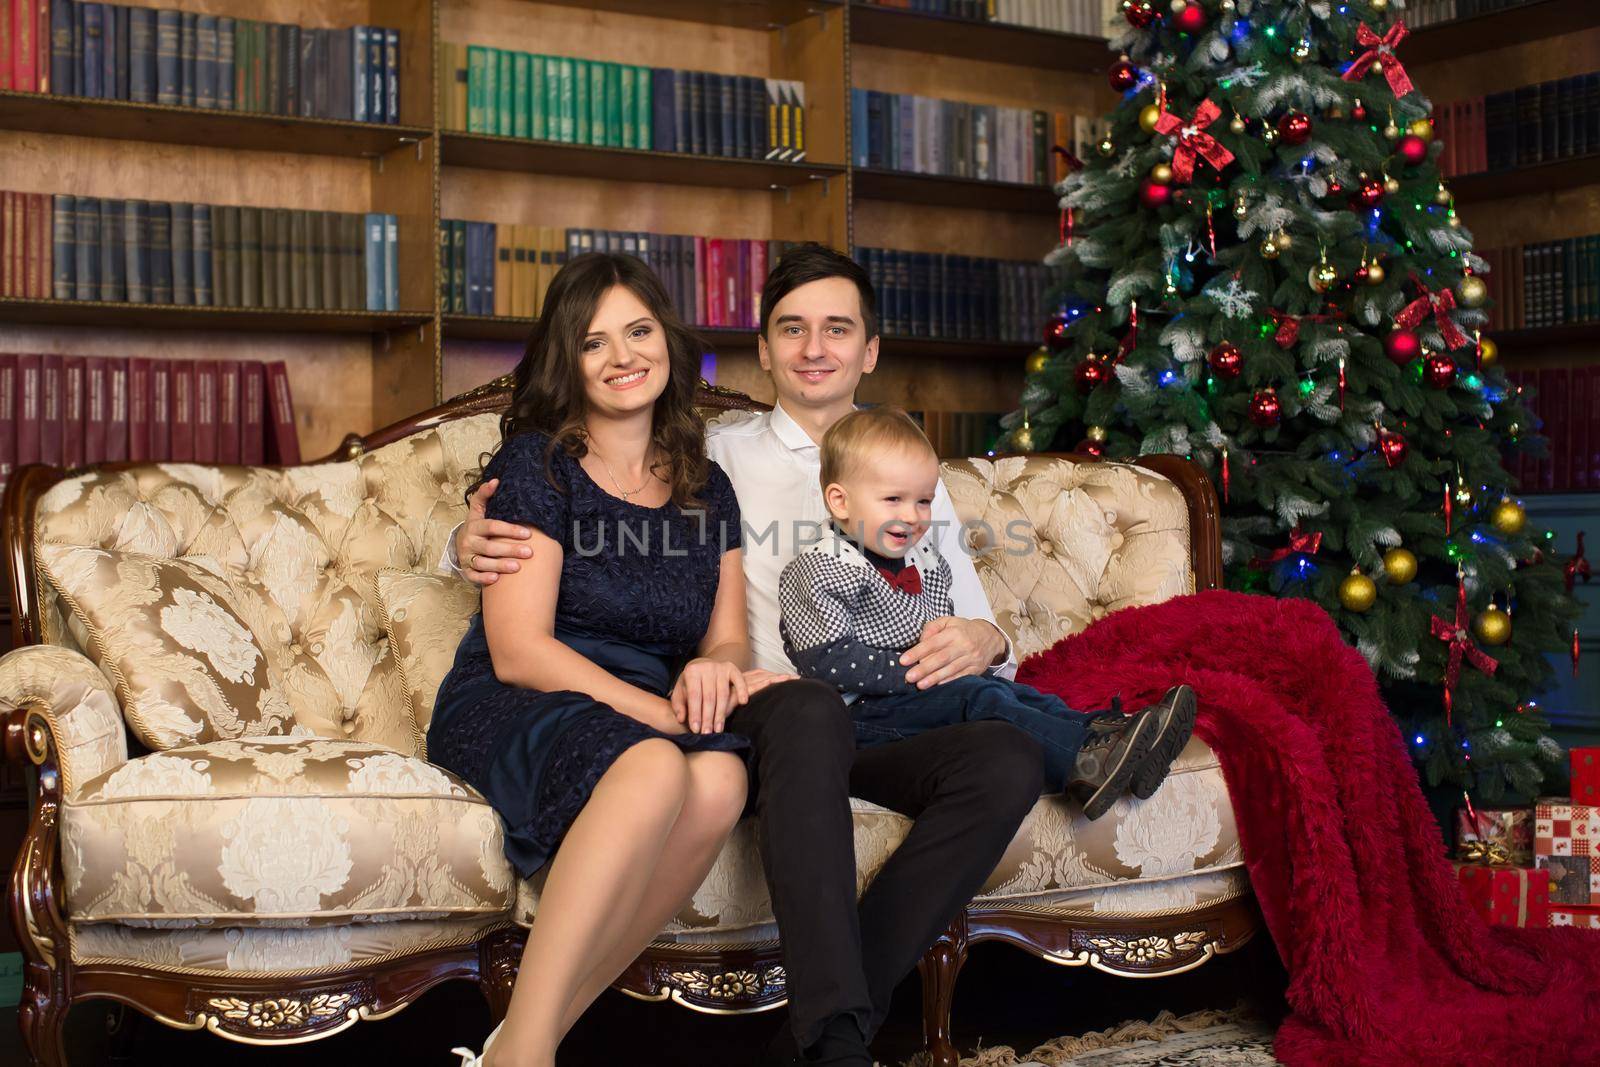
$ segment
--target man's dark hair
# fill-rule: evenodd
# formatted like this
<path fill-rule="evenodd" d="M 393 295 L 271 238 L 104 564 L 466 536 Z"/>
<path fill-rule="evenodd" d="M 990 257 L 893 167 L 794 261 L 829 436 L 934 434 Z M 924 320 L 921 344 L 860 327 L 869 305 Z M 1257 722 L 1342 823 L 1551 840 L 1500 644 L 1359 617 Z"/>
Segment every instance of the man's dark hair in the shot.
<path fill-rule="evenodd" d="M 787 295 L 800 286 L 830 277 L 843 277 L 854 283 L 858 291 L 863 323 L 868 340 L 878 335 L 879 319 L 875 292 L 866 270 L 848 256 L 817 242 L 805 242 L 794 247 L 783 254 L 768 275 L 762 290 L 760 304 L 760 329 L 763 336 L 767 333 L 774 307 Z"/>

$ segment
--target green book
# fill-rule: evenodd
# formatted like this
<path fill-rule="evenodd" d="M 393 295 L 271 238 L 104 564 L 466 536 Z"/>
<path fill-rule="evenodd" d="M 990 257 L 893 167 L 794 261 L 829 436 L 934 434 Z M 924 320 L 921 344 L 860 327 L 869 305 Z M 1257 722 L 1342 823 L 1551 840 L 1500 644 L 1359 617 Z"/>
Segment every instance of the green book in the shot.
<path fill-rule="evenodd" d="M 558 61 L 559 69 L 559 108 L 551 113 L 560 115 L 560 140 L 564 143 L 575 143 L 576 135 L 574 72 L 574 60 L 562 56 Z"/>
<path fill-rule="evenodd" d="M 483 132 L 490 134 L 498 134 L 499 118 L 497 111 L 499 103 L 498 49 L 485 49 L 483 112 L 484 123 Z"/>
<path fill-rule="evenodd" d="M 636 100 L 635 106 L 637 147 L 646 150 L 652 149 L 654 144 L 652 116 L 653 100 L 652 95 L 653 69 L 648 67 L 636 67 L 635 72 Z"/>
<path fill-rule="evenodd" d="M 570 59 L 573 72 L 574 144 L 590 144 L 595 143 L 592 139 L 593 131 L 591 121 L 592 116 L 590 97 L 592 86 L 591 67 L 598 68 L 598 63 L 580 59 Z"/>
<path fill-rule="evenodd" d="M 619 91 L 617 105 L 620 122 L 619 142 L 621 147 L 630 148 L 639 148 L 637 137 L 636 84 L 636 66 L 616 64 Z"/>
<path fill-rule="evenodd" d="M 530 129 L 530 137 L 537 139 L 546 139 L 548 135 L 545 102 L 546 57 L 534 54 L 530 59 L 529 95 Z"/>
<path fill-rule="evenodd" d="M 521 52 L 513 54 L 513 113 L 512 136 L 520 138 L 530 138 L 529 85 L 531 65 L 531 55 Z"/>
<path fill-rule="evenodd" d="M 621 66 L 616 63 L 604 63 L 603 68 L 604 88 L 599 95 L 603 108 L 603 138 L 596 133 L 594 143 L 614 147 L 622 146 L 621 111 Z"/>
<path fill-rule="evenodd" d="M 468 105 L 467 128 L 468 132 L 481 133 L 486 131 L 485 105 L 485 92 L 488 50 L 480 46 L 468 46 Z"/>
<path fill-rule="evenodd" d="M 514 102 L 513 53 L 507 50 L 497 49 L 495 53 L 497 70 L 496 77 L 497 94 L 495 107 L 496 115 L 496 133 L 501 136 L 512 136 L 514 127 Z"/>
<path fill-rule="evenodd" d="M 248 90 L 248 73 L 250 69 L 252 56 L 251 49 L 252 34 L 250 30 L 250 19 L 236 18 L 234 25 L 234 68 L 232 72 L 235 83 L 233 105 L 235 110 L 245 111 L 249 109 Z"/>

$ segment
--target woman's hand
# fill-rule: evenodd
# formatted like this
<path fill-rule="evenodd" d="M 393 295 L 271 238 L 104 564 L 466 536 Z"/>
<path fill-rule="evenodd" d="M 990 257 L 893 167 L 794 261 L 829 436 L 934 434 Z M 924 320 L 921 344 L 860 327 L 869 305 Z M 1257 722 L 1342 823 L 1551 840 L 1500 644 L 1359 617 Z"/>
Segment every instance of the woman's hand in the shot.
<path fill-rule="evenodd" d="M 722 732 L 730 708 L 747 702 L 750 691 L 743 672 L 734 664 L 725 660 L 700 657 L 689 661 L 679 675 L 670 696 L 673 712 L 679 722 L 685 724 L 690 732 L 699 733 Z"/>

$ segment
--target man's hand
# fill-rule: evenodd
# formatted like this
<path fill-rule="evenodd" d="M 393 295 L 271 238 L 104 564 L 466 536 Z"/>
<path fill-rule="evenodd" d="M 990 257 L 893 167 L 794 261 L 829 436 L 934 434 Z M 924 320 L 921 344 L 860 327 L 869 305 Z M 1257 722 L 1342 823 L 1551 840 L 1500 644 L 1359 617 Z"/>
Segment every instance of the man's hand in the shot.
<path fill-rule="evenodd" d="M 493 584 L 501 573 L 513 573 L 520 569 L 519 559 L 532 557 L 532 548 L 525 542 L 531 532 L 520 525 L 485 518 L 486 503 L 498 486 L 498 479 L 490 479 L 481 485 L 469 499 L 469 517 L 458 530 L 455 545 L 457 560 L 466 578 L 481 586 Z"/>
<path fill-rule="evenodd" d="M 919 642 L 902 654 L 900 663 L 910 668 L 906 674 L 907 680 L 922 690 L 960 676 L 982 674 L 1005 650 L 1005 640 L 998 628 L 983 620 L 946 616 L 931 620 L 924 627 Z"/>
<path fill-rule="evenodd" d="M 734 664 L 724 660 L 697 658 L 685 665 L 673 688 L 670 699 L 675 717 L 693 733 L 721 732 L 730 709 L 748 701 L 750 691 L 742 671 Z"/>
<path fill-rule="evenodd" d="M 743 676 L 745 681 L 747 693 L 752 695 L 769 686 L 792 680 L 797 680 L 799 676 L 793 673 L 777 673 L 757 668 L 744 671 Z"/>

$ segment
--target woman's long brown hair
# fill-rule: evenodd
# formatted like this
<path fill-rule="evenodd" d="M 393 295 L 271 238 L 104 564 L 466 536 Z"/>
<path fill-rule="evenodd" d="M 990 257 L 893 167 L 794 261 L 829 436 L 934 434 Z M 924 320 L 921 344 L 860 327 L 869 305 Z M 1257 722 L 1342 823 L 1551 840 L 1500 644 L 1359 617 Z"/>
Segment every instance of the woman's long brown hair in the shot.
<path fill-rule="evenodd" d="M 553 277 L 540 315 L 513 375 L 513 398 L 500 418 L 501 446 L 514 435 L 537 430 L 551 437 L 545 453 L 545 476 L 559 489 L 550 465 L 557 447 L 578 459 L 588 452 L 584 421 L 588 403 L 581 368 L 582 346 L 604 294 L 614 285 L 626 286 L 646 307 L 665 333 L 669 355 L 667 387 L 653 405 L 652 440 L 662 458 L 651 467 L 671 485 L 671 500 L 683 509 L 700 507 L 698 496 L 708 477 L 703 420 L 694 404 L 700 374 L 701 340 L 682 322 L 657 276 L 639 259 L 626 255 L 596 252 L 583 254 L 567 262 Z M 469 497 L 482 482 L 482 469 L 465 494 Z"/>

